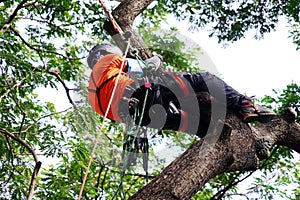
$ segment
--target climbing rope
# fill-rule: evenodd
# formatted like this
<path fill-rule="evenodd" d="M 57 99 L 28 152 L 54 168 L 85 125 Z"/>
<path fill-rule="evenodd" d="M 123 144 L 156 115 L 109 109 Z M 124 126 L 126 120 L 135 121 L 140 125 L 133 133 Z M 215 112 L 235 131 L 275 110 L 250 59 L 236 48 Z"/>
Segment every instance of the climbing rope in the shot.
<path fill-rule="evenodd" d="M 127 42 L 127 46 L 123 57 L 123 61 L 120 68 L 118 75 L 116 79 L 116 83 L 114 86 L 111 97 L 109 102 L 101 125 L 92 150 L 88 165 L 83 179 L 82 182 L 81 188 L 79 193 L 78 200 L 80 200 L 84 189 L 84 187 L 91 164 L 93 162 L 93 158 L 99 141 L 99 139 L 105 124 L 109 110 L 111 106 L 114 95 L 116 91 L 119 80 L 124 66 L 129 49 L 130 45 L 130 38 L 128 38 Z"/>
<path fill-rule="evenodd" d="M 129 50 L 131 46 L 130 43 L 130 35 L 132 34 L 127 34 L 127 36 L 125 32 L 124 36 L 127 40 L 127 44 L 125 52 L 124 51 L 123 61 L 120 68 L 118 75 L 116 79 L 116 83 L 114 86 L 106 111 L 104 115 L 103 120 L 96 138 L 94 144 L 90 157 L 85 173 L 80 190 L 78 197 L 78 200 L 80 200 L 82 195 L 87 178 L 93 159 L 97 146 L 107 118 L 108 113 L 112 103 L 112 100 L 116 91 L 119 80 L 126 60 L 127 54 L 130 53 Z M 124 32 L 123 31 L 117 23 L 109 10 L 105 4 L 103 0 L 99 0 L 99 2 L 103 8 L 114 29 L 117 33 L 123 34 Z M 143 158 L 144 162 L 143 166 L 146 173 L 147 180 L 146 180 L 148 183 L 148 163 L 144 163 L 146 159 L 148 161 L 148 141 L 140 147 L 138 146 L 146 156 L 147 158 Z M 126 164 L 127 163 L 124 163 L 121 176 L 121 180 L 118 189 L 122 189 L 122 181 L 125 175 L 125 168 Z M 142 119 L 140 119 L 137 131 L 136 132 L 133 143 L 134 144 L 136 139 L 140 136 L 139 135 Z M 143 60 L 139 57 L 137 52 L 136 51 L 135 56 L 138 61 L 142 61 L 144 65 L 145 64 Z M 144 101 L 142 112 L 140 117 L 142 118 L 143 117 L 146 101 Z M 128 160 L 129 153 L 128 151 L 125 160 L 125 162 L 129 161 Z M 148 89 L 146 92 L 146 97 L 144 98 L 147 98 L 148 94 Z M 148 81 L 147 77 L 145 77 L 146 81 Z M 116 192 L 113 198 L 114 198 L 117 193 L 118 192 Z"/>
<path fill-rule="evenodd" d="M 114 29 L 115 29 L 116 32 L 122 34 L 123 32 L 123 31 L 119 25 L 117 23 L 109 10 L 105 4 L 103 0 L 99 0 L 99 2 L 103 8 L 108 18 L 112 24 Z"/>

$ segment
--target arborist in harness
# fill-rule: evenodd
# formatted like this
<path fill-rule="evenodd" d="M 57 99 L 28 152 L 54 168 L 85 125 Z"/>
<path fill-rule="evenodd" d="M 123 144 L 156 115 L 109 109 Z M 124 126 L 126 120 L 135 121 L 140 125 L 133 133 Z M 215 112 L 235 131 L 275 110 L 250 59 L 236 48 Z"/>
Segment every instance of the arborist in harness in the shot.
<path fill-rule="evenodd" d="M 204 121 L 207 125 L 207 120 L 202 120 L 203 116 L 199 118 L 196 117 L 199 110 L 193 108 L 198 107 L 193 102 L 193 95 L 196 99 L 196 103 L 200 104 L 201 99 L 196 97 L 198 93 L 205 92 L 210 93 L 208 85 L 213 85 L 213 90 L 220 94 L 224 94 L 225 106 L 240 115 L 245 123 L 256 121 L 267 122 L 271 120 L 276 114 L 272 111 L 261 106 L 254 104 L 251 98 L 243 95 L 238 92 L 214 75 L 208 72 L 164 72 L 161 67 L 162 65 L 161 57 L 155 56 L 147 60 L 143 61 L 144 66 L 138 75 L 131 76 L 132 68 L 131 63 L 133 59 L 123 59 L 121 50 L 117 47 L 110 44 L 102 44 L 94 47 L 91 51 L 87 59 L 88 65 L 92 70 L 89 82 L 89 88 L 88 100 L 94 111 L 104 116 L 110 100 L 112 101 L 109 109 L 107 115 L 109 119 L 119 122 L 125 122 L 130 118 L 134 120 L 135 124 L 143 126 L 149 126 L 153 128 L 158 128 L 162 130 L 172 130 L 185 132 L 198 135 L 202 138 L 205 134 L 205 128 L 200 124 Z M 112 91 L 116 84 L 118 85 L 113 96 Z M 159 124 L 160 118 L 164 117 L 163 124 Z M 182 106 L 180 102 L 188 102 L 186 106 Z M 149 69 L 150 64 L 155 66 Z M 194 119 L 198 120 L 195 125 Z M 120 68 L 122 71 L 119 77 Z M 157 119 L 157 123 L 152 123 Z"/>

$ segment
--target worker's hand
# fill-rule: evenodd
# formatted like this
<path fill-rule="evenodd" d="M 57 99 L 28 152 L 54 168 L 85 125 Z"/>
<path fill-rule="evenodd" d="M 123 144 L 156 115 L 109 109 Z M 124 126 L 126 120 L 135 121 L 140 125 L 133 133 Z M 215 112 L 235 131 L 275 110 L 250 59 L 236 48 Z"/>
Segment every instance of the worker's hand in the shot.
<path fill-rule="evenodd" d="M 157 71 L 162 69 L 163 65 L 162 60 L 162 56 L 160 55 L 156 55 L 150 58 L 145 60 L 146 68 L 149 71 Z"/>

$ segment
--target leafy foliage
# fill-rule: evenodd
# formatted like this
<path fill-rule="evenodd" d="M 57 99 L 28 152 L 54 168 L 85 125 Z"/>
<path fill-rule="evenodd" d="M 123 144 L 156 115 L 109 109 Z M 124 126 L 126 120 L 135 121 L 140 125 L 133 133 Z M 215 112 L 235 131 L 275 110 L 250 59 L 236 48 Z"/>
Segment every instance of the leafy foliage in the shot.
<path fill-rule="evenodd" d="M 0 199 L 23 199 L 29 196 L 33 172 L 37 172 L 35 168 L 40 160 L 44 163 L 37 176 L 34 199 L 75 199 L 78 195 L 92 146 L 100 124 L 103 119 L 94 113 L 87 104 L 87 70 L 84 59 L 89 49 L 95 44 L 108 39 L 102 28 L 104 13 L 97 1 L 67 0 L 0 0 L 0 130 Z M 164 1 L 156 2 L 153 8 L 145 11 L 142 16 L 143 22 L 139 26 L 141 34 L 151 49 L 164 56 L 165 62 L 176 70 L 194 70 L 192 66 L 197 66 L 197 60 L 194 53 L 186 50 L 184 44 L 174 34 L 176 30 L 159 36 L 155 31 L 171 12 L 180 20 L 185 19 L 190 20 L 192 28 L 201 28 L 207 25 L 212 26 L 211 35 L 215 35 L 222 41 L 234 41 L 242 38 L 246 31 L 255 28 L 260 36 L 275 29 L 280 14 L 288 17 L 291 28 L 291 36 L 299 49 L 299 0 L 283 1 L 200 1 Z M 145 182 L 145 176 L 135 167 L 123 176 L 123 187 L 119 188 L 122 171 L 122 158 L 116 155 L 122 145 L 123 128 L 109 121 L 104 131 L 89 173 L 83 196 L 87 199 L 106 199 L 119 198 L 124 199 L 135 193 Z M 273 191 L 284 184 L 290 184 L 289 176 L 293 176 L 293 183 L 299 185 L 299 163 L 291 162 L 292 154 L 288 149 L 274 149 L 274 155 L 262 169 L 265 175 L 277 169 L 295 169 L 278 177 L 278 186 L 274 185 Z M 240 178 L 244 174 L 225 174 L 214 180 L 194 198 L 207 199 L 230 183 Z M 284 106 L 294 106 L 299 113 L 299 87 L 292 84 L 282 93 L 277 93 L 278 98 L 268 98 L 268 103 Z M 38 90 L 51 95 L 50 91 L 59 89 L 63 91 L 55 102 L 43 101 Z M 192 141 L 178 133 L 175 144 L 183 149 Z M 153 148 L 150 153 L 156 160 L 156 168 L 149 178 L 154 178 L 162 166 L 162 160 L 155 158 Z M 263 198 L 267 199 L 263 186 L 256 190 Z M 171 46 L 173 49 L 155 48 L 160 45 Z M 57 104 L 62 104 L 63 110 L 57 110 Z M 256 179 L 255 185 L 260 185 L 263 181 Z M 294 190 L 296 196 L 300 193 L 299 188 Z M 236 186 L 229 191 L 236 192 Z"/>
<path fill-rule="evenodd" d="M 188 0 L 183 1 L 175 0 L 165 0 L 159 1 L 154 10 L 149 10 L 147 16 L 152 16 L 157 12 L 162 13 L 161 20 L 165 19 L 166 14 L 171 13 L 179 20 L 186 20 L 190 22 L 190 29 L 195 30 L 206 27 L 211 32 L 210 36 L 217 36 L 220 42 L 225 42 L 236 41 L 244 37 L 244 34 L 249 30 L 256 30 L 255 38 L 262 38 L 265 34 L 275 30 L 281 16 L 286 16 L 290 24 L 294 28 L 291 28 L 291 37 L 293 37 L 294 41 L 299 49 L 299 16 L 300 4 L 298 0 L 281 1 L 273 1 L 269 0 L 265 1 L 257 0 L 253 1 L 241 0 L 198 1 Z"/>
<path fill-rule="evenodd" d="M 200 47 L 194 44 L 187 44 L 187 38 L 180 34 L 178 29 L 172 27 L 170 31 L 164 30 L 159 29 L 161 28 L 151 28 L 142 24 L 140 29 L 140 34 L 143 38 L 150 50 L 155 53 L 163 56 L 163 60 L 165 65 L 164 67 L 173 71 L 199 71 L 199 63 L 198 56 L 202 53 Z"/>

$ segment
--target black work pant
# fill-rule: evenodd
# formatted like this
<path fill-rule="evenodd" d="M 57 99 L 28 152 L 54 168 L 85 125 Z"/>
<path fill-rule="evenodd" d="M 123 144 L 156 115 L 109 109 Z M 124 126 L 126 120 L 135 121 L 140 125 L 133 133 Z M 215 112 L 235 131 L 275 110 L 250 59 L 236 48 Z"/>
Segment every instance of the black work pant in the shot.
<path fill-rule="evenodd" d="M 216 76 L 208 72 L 186 73 L 181 73 L 176 73 L 178 74 L 189 82 L 195 93 L 202 92 L 204 91 L 210 93 L 216 100 L 220 99 L 221 100 L 225 100 L 226 107 L 231 109 L 234 110 L 240 109 L 241 102 L 245 97 L 245 96 L 241 94 L 227 84 L 222 80 Z"/>

